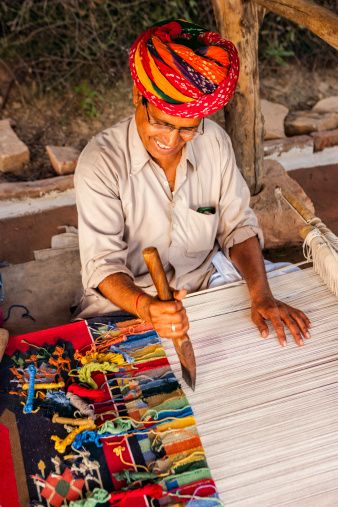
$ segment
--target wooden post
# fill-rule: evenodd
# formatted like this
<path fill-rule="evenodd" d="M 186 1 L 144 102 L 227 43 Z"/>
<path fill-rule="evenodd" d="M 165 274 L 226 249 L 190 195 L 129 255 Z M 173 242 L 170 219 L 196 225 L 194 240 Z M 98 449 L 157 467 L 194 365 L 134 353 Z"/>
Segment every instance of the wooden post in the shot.
<path fill-rule="evenodd" d="M 259 94 L 258 47 L 258 35 L 261 22 L 263 18 L 263 10 L 250 0 L 212 0 L 213 7 L 219 31 L 223 37 L 227 38 L 233 42 L 239 51 L 240 63 L 240 74 L 237 89 L 233 99 L 225 109 L 225 120 L 226 130 L 231 137 L 238 165 L 253 195 L 259 192 L 261 188 L 263 172 L 263 128 Z"/>

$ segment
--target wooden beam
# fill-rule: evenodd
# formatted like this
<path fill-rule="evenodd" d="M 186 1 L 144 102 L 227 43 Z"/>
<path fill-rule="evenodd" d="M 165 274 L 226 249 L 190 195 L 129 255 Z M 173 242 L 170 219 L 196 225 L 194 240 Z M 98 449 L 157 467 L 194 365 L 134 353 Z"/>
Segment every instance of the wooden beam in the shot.
<path fill-rule="evenodd" d="M 212 3 L 219 32 L 234 43 L 239 52 L 240 62 L 240 76 L 234 97 L 224 110 L 226 130 L 231 137 L 238 165 L 253 195 L 259 192 L 261 188 L 263 172 L 263 129 L 259 95 L 258 48 L 258 35 L 261 22 L 263 9 L 259 8 L 253 1 L 233 0 L 212 0 Z"/>
<path fill-rule="evenodd" d="M 337 50 L 338 48 L 338 15 L 332 11 L 321 6 L 317 5 L 310 0 L 255 0 L 256 3 L 265 8 L 299 25 L 303 26 L 322 39 Z"/>

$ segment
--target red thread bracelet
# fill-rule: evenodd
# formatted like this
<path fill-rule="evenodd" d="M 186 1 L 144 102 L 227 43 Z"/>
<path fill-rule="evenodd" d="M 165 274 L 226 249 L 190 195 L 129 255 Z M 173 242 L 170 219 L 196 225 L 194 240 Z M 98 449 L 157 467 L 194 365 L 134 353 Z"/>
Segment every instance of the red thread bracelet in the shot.
<path fill-rule="evenodd" d="M 139 293 L 137 296 L 135 304 L 136 314 L 137 315 L 141 318 L 138 312 L 138 305 L 140 297 L 145 296 L 146 294 L 142 292 L 143 293 Z"/>

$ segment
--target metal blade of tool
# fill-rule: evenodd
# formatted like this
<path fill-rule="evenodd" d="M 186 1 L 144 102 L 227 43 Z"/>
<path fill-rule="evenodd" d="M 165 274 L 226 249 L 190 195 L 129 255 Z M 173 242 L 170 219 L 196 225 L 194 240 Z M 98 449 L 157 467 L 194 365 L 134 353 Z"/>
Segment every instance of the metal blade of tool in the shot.
<path fill-rule="evenodd" d="M 150 247 L 143 250 L 143 256 L 157 291 L 160 301 L 168 301 L 173 300 L 173 295 L 168 283 L 162 263 L 157 250 L 155 247 Z M 194 390 L 196 381 L 196 362 L 193 347 L 189 337 L 186 333 L 182 338 L 173 339 L 175 349 L 181 363 L 182 375 L 185 382 Z"/>

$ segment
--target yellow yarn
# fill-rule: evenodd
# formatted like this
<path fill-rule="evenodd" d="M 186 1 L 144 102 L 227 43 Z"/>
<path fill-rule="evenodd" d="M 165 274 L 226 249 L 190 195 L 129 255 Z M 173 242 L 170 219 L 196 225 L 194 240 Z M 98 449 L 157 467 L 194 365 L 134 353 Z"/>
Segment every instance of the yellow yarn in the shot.
<path fill-rule="evenodd" d="M 62 439 L 56 435 L 51 435 L 51 440 L 55 442 L 54 447 L 55 445 L 55 450 L 62 454 L 63 454 L 68 446 L 71 445 L 77 435 L 85 430 L 92 430 L 96 429 L 96 425 L 85 425 L 87 426 L 83 426 L 76 428 L 69 433 L 64 439 Z"/>

